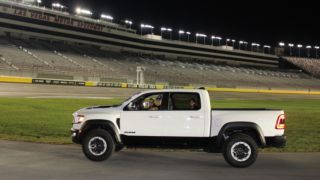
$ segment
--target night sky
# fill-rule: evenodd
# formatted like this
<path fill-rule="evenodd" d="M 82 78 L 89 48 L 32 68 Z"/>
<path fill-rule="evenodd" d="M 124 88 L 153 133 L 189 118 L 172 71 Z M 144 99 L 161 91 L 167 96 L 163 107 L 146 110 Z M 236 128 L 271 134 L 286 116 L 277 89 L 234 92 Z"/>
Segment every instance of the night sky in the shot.
<path fill-rule="evenodd" d="M 181 0 L 160 0 L 156 1 L 148 0 L 63 0 L 57 1 L 43 0 L 46 5 L 50 6 L 51 2 L 59 2 L 69 7 L 69 11 L 74 11 L 75 7 L 79 6 L 88 8 L 95 13 L 96 18 L 101 12 L 112 15 L 115 19 L 115 23 L 127 18 L 132 19 L 137 29 L 140 23 L 147 23 L 156 27 L 155 32 L 158 33 L 160 26 L 170 27 L 177 31 L 179 29 L 188 30 L 194 33 L 198 32 L 207 34 L 220 36 L 223 38 L 232 38 L 238 40 L 242 40 L 275 46 L 280 40 L 289 43 L 300 43 L 304 45 L 320 45 L 320 13 L 317 8 L 320 8 L 315 1 L 295 1 L 291 0 L 265 1 L 260 0 L 252 1 L 240 1 L 222 0 L 218 1 L 210 0 L 185 1 Z"/>

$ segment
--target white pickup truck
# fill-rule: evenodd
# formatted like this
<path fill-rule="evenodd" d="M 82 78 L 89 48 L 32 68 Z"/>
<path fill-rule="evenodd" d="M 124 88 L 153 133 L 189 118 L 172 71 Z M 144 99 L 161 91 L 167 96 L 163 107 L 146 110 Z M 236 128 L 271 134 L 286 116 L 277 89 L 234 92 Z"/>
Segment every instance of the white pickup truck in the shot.
<path fill-rule="evenodd" d="M 71 128 L 73 142 L 82 144 L 83 151 L 87 158 L 94 161 L 102 161 L 108 159 L 114 151 L 118 151 L 125 147 L 135 147 L 139 146 L 148 147 L 191 148 L 203 149 L 207 152 L 222 152 L 225 159 L 230 165 L 237 167 L 246 167 L 255 162 L 258 154 L 258 148 L 271 147 L 283 147 L 287 141 L 284 135 L 285 127 L 285 118 L 283 110 L 260 109 L 211 109 L 209 93 L 205 90 L 201 89 L 189 90 L 165 90 L 152 90 L 139 93 L 134 95 L 126 100 L 122 104 L 115 106 L 103 106 L 84 108 L 74 113 L 73 127 Z"/>

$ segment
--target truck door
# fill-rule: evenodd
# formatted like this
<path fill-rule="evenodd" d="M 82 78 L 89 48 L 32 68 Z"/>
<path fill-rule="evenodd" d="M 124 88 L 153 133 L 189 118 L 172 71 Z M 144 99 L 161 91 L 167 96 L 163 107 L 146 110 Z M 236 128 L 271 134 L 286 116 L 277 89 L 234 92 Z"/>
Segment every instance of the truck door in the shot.
<path fill-rule="evenodd" d="M 203 137 L 204 133 L 205 119 L 205 114 L 204 107 L 201 107 L 201 98 L 199 93 L 190 92 L 175 92 L 169 93 L 168 104 L 168 111 L 164 113 L 163 120 L 163 127 L 165 135 L 171 137 Z"/>
<path fill-rule="evenodd" d="M 130 102 L 123 110 L 121 114 L 120 123 L 120 129 L 122 134 L 129 136 L 164 136 L 163 120 L 165 112 L 163 111 L 168 110 L 168 93 L 150 93 L 148 94 L 144 94 Z"/>

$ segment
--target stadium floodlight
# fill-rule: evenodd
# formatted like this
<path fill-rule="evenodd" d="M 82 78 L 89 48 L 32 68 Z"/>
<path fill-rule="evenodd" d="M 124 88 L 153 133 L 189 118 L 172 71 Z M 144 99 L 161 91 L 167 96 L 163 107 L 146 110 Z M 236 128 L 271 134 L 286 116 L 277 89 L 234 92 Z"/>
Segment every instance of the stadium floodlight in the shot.
<path fill-rule="evenodd" d="M 226 38 L 225 44 L 226 42 L 226 46 L 228 46 L 228 42 L 230 41 L 229 37 L 227 40 Z"/>
<path fill-rule="evenodd" d="M 104 14 L 101 14 L 100 17 L 102 19 L 107 20 L 112 22 L 114 18 L 112 16 Z"/>
<path fill-rule="evenodd" d="M 125 20 L 125 24 L 133 25 L 132 24 L 134 23 L 130 20 Z"/>
<path fill-rule="evenodd" d="M 42 2 L 42 0 L 34 0 L 34 2 L 38 7 Z"/>
<path fill-rule="evenodd" d="M 307 51 L 307 56 L 310 57 L 310 49 L 313 47 L 311 45 L 307 45 L 306 47 Z"/>
<path fill-rule="evenodd" d="M 239 43 L 239 50 L 241 50 L 241 45 L 244 44 L 244 41 L 240 40 Z"/>
<path fill-rule="evenodd" d="M 179 41 L 181 40 L 181 35 L 185 34 L 185 31 L 184 30 L 180 30 L 178 31 Z"/>
<path fill-rule="evenodd" d="M 279 46 L 282 47 L 286 46 L 285 45 L 285 43 L 283 42 L 279 42 Z"/>
<path fill-rule="evenodd" d="M 300 58 L 300 49 L 304 46 L 300 44 L 297 45 L 298 49 L 298 54 Z"/>
<path fill-rule="evenodd" d="M 90 10 L 79 8 L 81 7 L 77 7 L 76 10 L 76 14 L 81 15 L 91 16 L 93 14 Z"/>
<path fill-rule="evenodd" d="M 245 50 L 247 50 L 247 48 L 248 42 L 244 41 L 243 43 L 245 46 Z"/>
<path fill-rule="evenodd" d="M 160 31 L 161 29 L 161 38 L 163 36 L 163 32 L 169 32 L 170 34 L 170 39 L 172 39 L 172 29 L 171 28 L 161 27 Z"/>
<path fill-rule="evenodd" d="M 190 42 L 190 38 L 191 32 L 188 31 L 186 32 L 187 36 L 188 42 Z"/>
<path fill-rule="evenodd" d="M 196 33 L 196 43 L 198 43 L 198 37 L 203 37 L 204 39 L 204 43 L 205 45 L 207 35 L 199 33 Z"/>
<path fill-rule="evenodd" d="M 141 37 L 143 33 L 143 29 L 150 29 L 151 30 L 151 34 L 153 34 L 153 29 L 155 28 L 151 25 L 146 24 L 142 24 L 140 25 L 141 29 Z"/>
<path fill-rule="evenodd" d="M 218 40 L 218 44 L 220 47 L 221 43 L 222 38 L 220 37 L 216 37 L 216 39 Z"/>
<path fill-rule="evenodd" d="M 61 7 L 60 3 L 52 3 L 52 7 L 59 8 Z"/>
<path fill-rule="evenodd" d="M 266 50 L 267 48 L 270 55 L 271 46 L 267 45 L 264 45 L 263 48 L 263 53 L 265 53 L 265 48 Z"/>
<path fill-rule="evenodd" d="M 232 41 L 232 43 L 233 49 L 236 41 L 235 39 L 234 39 L 230 40 Z"/>
<path fill-rule="evenodd" d="M 261 44 L 255 43 L 251 43 L 251 51 L 253 51 L 255 46 L 256 48 L 257 46 L 257 51 L 259 49 L 260 45 Z"/>
<path fill-rule="evenodd" d="M 314 49 L 315 47 L 316 57 L 317 58 L 318 58 L 318 54 L 319 46 L 315 46 Z"/>
<path fill-rule="evenodd" d="M 129 28 L 130 30 L 133 23 L 131 20 L 126 19 L 124 22 L 125 22 L 125 24 L 129 25 Z"/>
<path fill-rule="evenodd" d="M 213 46 L 213 40 L 218 40 L 218 43 L 220 47 L 220 40 L 221 42 L 222 38 L 218 36 L 211 36 L 212 44 Z"/>
<path fill-rule="evenodd" d="M 216 38 L 216 36 L 211 36 L 211 44 L 213 47 L 213 43 Z"/>
<path fill-rule="evenodd" d="M 294 44 L 290 43 L 288 45 L 289 47 L 289 51 L 291 57 L 292 55 L 292 47 L 294 47 Z"/>

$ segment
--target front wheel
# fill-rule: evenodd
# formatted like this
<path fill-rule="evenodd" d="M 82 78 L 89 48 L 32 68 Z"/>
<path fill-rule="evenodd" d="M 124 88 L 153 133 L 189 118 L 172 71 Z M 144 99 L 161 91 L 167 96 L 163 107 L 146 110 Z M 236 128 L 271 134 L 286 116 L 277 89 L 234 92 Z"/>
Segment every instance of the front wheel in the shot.
<path fill-rule="evenodd" d="M 103 161 L 107 159 L 111 156 L 115 149 L 115 146 L 114 141 L 110 133 L 104 130 L 98 129 L 99 130 L 94 130 L 89 132 L 84 138 L 82 145 L 82 149 L 84 153 L 87 158 L 93 161 Z"/>
<path fill-rule="evenodd" d="M 258 153 L 258 148 L 257 144 L 253 138 L 245 134 L 235 134 L 228 138 L 224 144 L 223 149 L 223 154 L 224 158 L 231 166 L 238 167 L 247 167 L 251 165 L 256 161 Z"/>

